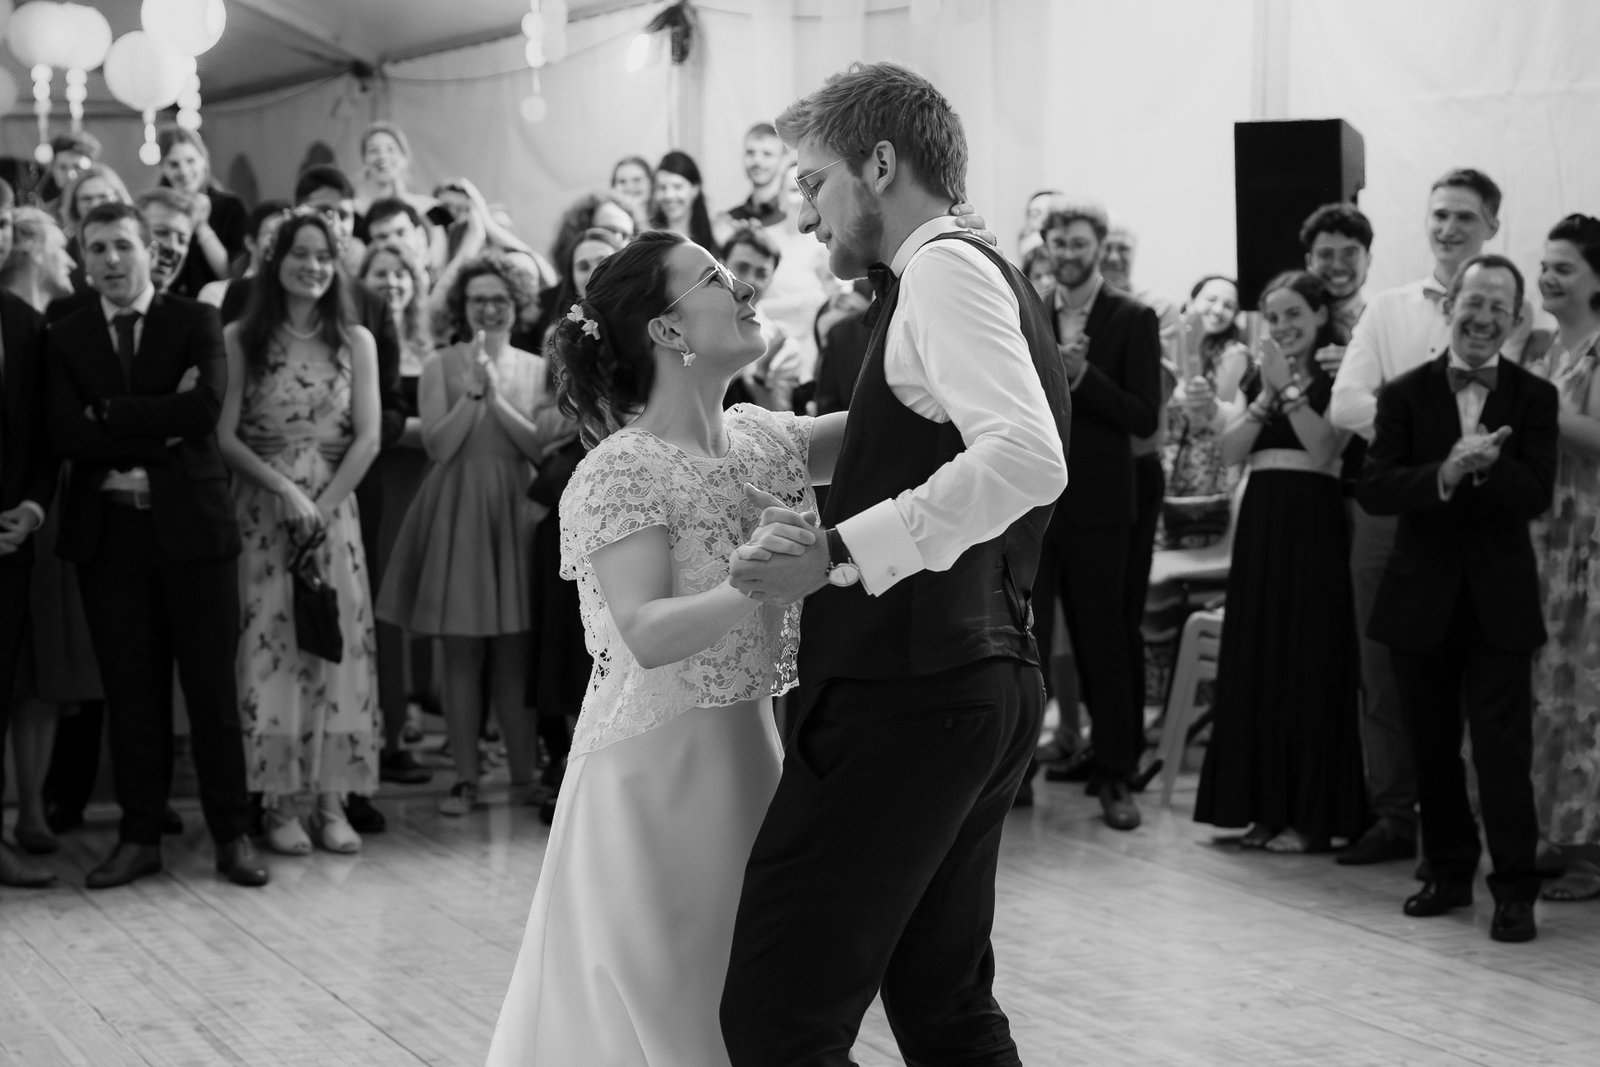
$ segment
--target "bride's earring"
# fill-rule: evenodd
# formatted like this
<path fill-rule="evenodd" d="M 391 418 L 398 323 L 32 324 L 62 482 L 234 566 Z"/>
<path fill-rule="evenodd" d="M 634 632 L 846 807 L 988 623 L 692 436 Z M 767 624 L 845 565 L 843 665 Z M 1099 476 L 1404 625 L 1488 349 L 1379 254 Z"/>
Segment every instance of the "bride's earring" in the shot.
<path fill-rule="evenodd" d="M 688 367 L 692 365 L 697 357 L 694 352 L 686 348 L 682 354 L 682 362 L 684 367 Z"/>

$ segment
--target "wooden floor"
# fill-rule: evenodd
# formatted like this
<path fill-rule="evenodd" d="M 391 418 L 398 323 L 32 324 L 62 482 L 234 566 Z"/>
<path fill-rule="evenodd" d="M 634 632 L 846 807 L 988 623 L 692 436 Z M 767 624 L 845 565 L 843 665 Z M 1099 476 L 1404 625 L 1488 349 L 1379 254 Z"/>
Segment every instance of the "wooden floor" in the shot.
<path fill-rule="evenodd" d="M 1421 922 L 1403 917 L 1399 902 L 1416 887 L 1405 865 L 1339 868 L 1327 857 L 1278 857 L 1218 845 L 1189 819 L 1194 776 L 1185 776 L 1173 811 L 1144 798 L 1145 827 L 1129 835 L 1109 831 L 1079 787 L 1040 784 L 1038 806 L 1010 816 L 999 883 L 998 988 L 1027 1064 L 1480 1065 L 1600 1065 L 1600 906 L 1540 904 L 1541 938 L 1530 945 L 1502 946 L 1487 939 L 1488 899 L 1480 881 L 1476 911 Z M 196 811 L 183 805 L 189 832 L 166 846 L 167 873 L 120 890 L 86 893 L 81 878 L 113 841 L 107 824 L 73 835 L 53 863 L 65 884 L 39 893 L 0 889 L 0 1063 L 9 1067 L 215 1067 L 219 1065 L 392 1067 L 481 1064 L 518 946 L 547 835 L 533 813 L 489 790 L 490 810 L 459 821 L 437 816 L 431 791 L 381 800 L 392 826 L 358 857 L 274 858 L 272 885 L 257 892 L 219 883 Z M 856 1050 L 863 1067 L 900 1063 L 883 1017 L 875 1007 Z"/>

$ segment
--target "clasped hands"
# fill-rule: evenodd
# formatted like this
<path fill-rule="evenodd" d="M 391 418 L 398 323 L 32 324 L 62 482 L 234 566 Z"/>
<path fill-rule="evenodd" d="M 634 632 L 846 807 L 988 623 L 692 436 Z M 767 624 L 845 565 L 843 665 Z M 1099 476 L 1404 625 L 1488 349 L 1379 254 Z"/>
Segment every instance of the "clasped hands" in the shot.
<path fill-rule="evenodd" d="M 794 603 L 826 584 L 829 556 L 825 536 L 815 513 L 799 513 L 787 507 L 777 497 L 746 484 L 745 497 L 762 511 L 758 524 L 747 542 L 736 548 L 730 556 L 729 584 L 744 595 L 761 603 L 781 606 Z"/>
<path fill-rule="evenodd" d="M 40 524 L 39 516 L 31 508 L 20 505 L 0 512 L 0 557 L 12 554 L 19 551 L 28 538 Z"/>
<path fill-rule="evenodd" d="M 1485 475 L 1498 459 L 1503 445 L 1512 433 L 1511 427 L 1505 426 L 1491 432 L 1480 424 L 1476 432 L 1458 439 L 1441 466 L 1440 477 L 1445 486 L 1452 489 L 1459 484 L 1469 475 Z"/>

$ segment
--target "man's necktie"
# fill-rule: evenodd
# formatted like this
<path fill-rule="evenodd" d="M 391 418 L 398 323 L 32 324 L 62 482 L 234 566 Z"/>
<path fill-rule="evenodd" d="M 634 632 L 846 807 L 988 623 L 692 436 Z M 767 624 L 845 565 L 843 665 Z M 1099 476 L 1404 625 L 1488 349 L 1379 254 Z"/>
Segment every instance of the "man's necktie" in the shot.
<path fill-rule="evenodd" d="M 891 269 L 882 263 L 878 263 L 869 268 L 868 279 L 873 289 L 873 301 L 863 315 L 863 323 L 870 330 L 874 328 L 889 297 L 891 291 L 897 282 L 897 278 Z"/>
<path fill-rule="evenodd" d="M 140 316 L 138 311 L 125 311 L 113 316 L 113 325 L 116 335 L 118 358 L 122 368 L 125 382 L 132 389 L 132 371 L 135 352 L 135 327 Z"/>
<path fill-rule="evenodd" d="M 1458 392 L 1475 382 L 1484 386 L 1486 390 L 1492 391 L 1497 384 L 1498 367 L 1481 367 L 1473 369 L 1465 369 L 1451 366 L 1446 369 L 1452 392 Z"/>

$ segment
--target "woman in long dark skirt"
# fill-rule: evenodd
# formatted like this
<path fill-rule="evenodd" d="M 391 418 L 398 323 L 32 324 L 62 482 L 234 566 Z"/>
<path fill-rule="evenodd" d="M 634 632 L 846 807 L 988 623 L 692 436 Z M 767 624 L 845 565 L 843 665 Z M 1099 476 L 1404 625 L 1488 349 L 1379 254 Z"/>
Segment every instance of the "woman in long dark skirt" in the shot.
<path fill-rule="evenodd" d="M 1259 382 L 1250 390 L 1251 404 L 1226 431 L 1222 447 L 1228 463 L 1245 462 L 1251 470 L 1237 520 L 1217 678 L 1217 712 L 1201 775 L 1195 820 L 1223 827 L 1249 826 L 1243 846 L 1290 853 L 1325 850 L 1333 839 L 1358 837 L 1368 822 L 1358 730 L 1358 664 L 1348 567 L 1348 542 L 1338 474 L 1345 437 L 1324 419 L 1332 381 L 1313 355 L 1329 339 L 1329 298 L 1322 281 L 1306 272 L 1290 272 L 1268 283 L 1260 302 L 1271 336 L 1262 346 Z"/>

